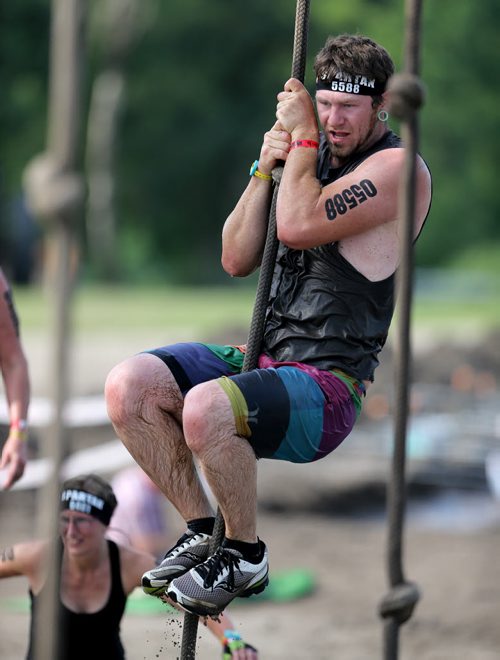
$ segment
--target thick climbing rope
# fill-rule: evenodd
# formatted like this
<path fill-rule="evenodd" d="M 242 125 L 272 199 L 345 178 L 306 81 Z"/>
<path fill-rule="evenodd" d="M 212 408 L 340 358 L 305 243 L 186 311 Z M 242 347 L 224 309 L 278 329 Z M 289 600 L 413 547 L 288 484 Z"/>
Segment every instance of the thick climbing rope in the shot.
<path fill-rule="evenodd" d="M 273 171 L 273 193 L 269 216 L 267 232 L 254 305 L 242 371 L 249 371 L 257 367 L 263 335 L 265 315 L 269 297 L 271 282 L 275 264 L 278 245 L 276 234 L 276 202 L 283 166 L 276 166 Z M 304 83 L 305 73 L 310 0 L 297 0 L 295 20 L 294 43 L 293 48 L 291 75 Z M 198 617 L 187 612 L 184 617 L 183 634 L 181 649 L 181 660 L 192 660 L 195 656 L 196 638 L 198 621 Z M 224 518 L 218 509 L 210 546 L 210 554 L 216 551 L 223 539 L 224 533 Z"/>
<path fill-rule="evenodd" d="M 53 474 L 42 489 L 38 507 L 39 535 L 45 538 L 57 538 L 59 534 L 58 525 L 60 470 L 66 451 L 66 427 L 62 416 L 68 389 L 67 385 L 69 305 L 72 285 L 71 264 L 76 238 L 76 222 L 82 211 L 85 196 L 83 178 L 78 169 L 82 111 L 81 95 L 84 52 L 84 29 L 87 3 L 83 0 L 52 0 L 51 20 L 50 78 L 47 147 L 46 152 L 38 156 L 27 166 L 24 176 L 24 186 L 28 203 L 36 218 L 44 225 L 49 256 L 46 260 L 46 276 L 51 296 L 51 396 L 55 416 L 43 445 L 43 454 L 53 465 Z M 35 656 L 41 660 L 51 660 L 58 657 L 58 619 L 60 567 L 60 545 L 56 544 L 57 551 L 50 554 L 46 585 L 40 596 L 35 631 Z"/>
<path fill-rule="evenodd" d="M 401 132 L 405 148 L 405 165 L 402 178 L 402 186 L 399 204 L 402 229 L 400 238 L 401 262 L 397 277 L 398 297 L 400 309 L 396 346 L 395 367 L 395 390 L 396 394 L 394 428 L 394 441 L 391 474 L 387 487 L 388 532 L 387 547 L 387 565 L 390 589 L 379 604 L 379 612 L 384 620 L 384 660 L 398 660 L 399 627 L 410 618 L 419 598 L 419 590 L 415 584 L 405 579 L 403 568 L 403 534 L 406 498 L 405 468 L 406 456 L 406 433 L 408 414 L 411 348 L 410 343 L 410 327 L 412 296 L 413 256 L 413 246 L 416 194 L 416 170 L 418 147 L 418 111 L 424 100 L 423 88 L 419 80 L 421 0 L 407 0 L 405 8 L 406 20 L 404 73 L 392 77 L 389 87 L 391 93 L 390 112 L 401 121 Z"/>

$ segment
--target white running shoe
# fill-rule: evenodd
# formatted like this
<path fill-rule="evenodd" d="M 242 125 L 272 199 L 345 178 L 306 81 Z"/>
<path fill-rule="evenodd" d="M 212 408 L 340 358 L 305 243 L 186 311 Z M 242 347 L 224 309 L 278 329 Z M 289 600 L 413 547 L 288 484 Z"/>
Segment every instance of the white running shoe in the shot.
<path fill-rule="evenodd" d="M 252 563 L 244 559 L 241 553 L 236 550 L 221 545 L 216 552 L 205 561 L 172 581 L 167 589 L 167 596 L 188 612 L 202 616 L 215 616 L 221 613 L 235 597 L 245 597 L 262 592 L 269 582 L 268 554 L 267 549 L 263 542 L 259 540 L 262 550 L 262 560 L 258 563 Z"/>
<path fill-rule="evenodd" d="M 209 545 L 211 536 L 201 533 L 194 533 L 188 530 L 166 554 L 161 563 L 156 567 L 145 573 L 142 577 L 142 587 L 144 592 L 149 595 L 161 596 L 172 580 L 182 575 L 208 558 Z"/>

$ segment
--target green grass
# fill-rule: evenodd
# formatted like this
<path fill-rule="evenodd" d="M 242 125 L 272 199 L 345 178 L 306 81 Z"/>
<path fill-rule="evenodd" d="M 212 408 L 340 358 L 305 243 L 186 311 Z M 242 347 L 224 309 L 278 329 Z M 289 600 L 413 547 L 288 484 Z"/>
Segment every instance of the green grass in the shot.
<path fill-rule="evenodd" d="M 72 326 L 77 333 L 94 333 L 107 332 L 132 333 L 144 328 L 154 331 L 167 328 L 178 331 L 186 328 L 203 335 L 228 326 L 249 326 L 256 292 L 252 289 L 228 288 L 201 288 L 132 287 L 86 286 L 75 290 L 71 298 L 69 310 Z M 47 329 L 53 322 L 55 301 L 56 297 L 37 287 L 15 289 L 14 294 L 16 305 L 23 329 L 30 331 Z"/>
<path fill-rule="evenodd" d="M 255 287 L 220 287 L 174 288 L 154 286 L 86 286 L 77 288 L 71 299 L 70 315 L 75 333 L 89 335 L 94 333 L 129 334 L 145 329 L 152 331 L 168 329 L 178 334 L 185 331 L 190 338 L 199 339 L 227 328 L 249 327 L 255 299 Z M 448 274 L 445 279 L 430 286 L 420 287 L 414 295 L 412 318 L 415 327 L 438 331 L 469 328 L 483 332 L 500 327 L 500 281 L 489 279 L 489 287 L 479 286 L 475 280 L 465 279 L 468 285 Z M 49 295 L 39 287 L 15 288 L 14 295 L 23 331 L 44 331 L 53 324 L 55 295 Z"/>
<path fill-rule="evenodd" d="M 417 325 L 423 324 L 441 326 L 445 324 L 447 325 L 451 322 L 464 323 L 473 323 L 485 329 L 500 327 L 500 300 L 469 300 L 461 302 L 459 301 L 438 301 L 420 300 L 416 299 L 412 317 Z"/>
<path fill-rule="evenodd" d="M 416 328 L 420 328 L 451 331 L 449 336 L 453 337 L 453 333 L 472 331 L 483 334 L 500 327 L 500 271 L 487 270 L 456 268 L 436 271 L 430 270 L 417 272 L 412 319 Z"/>

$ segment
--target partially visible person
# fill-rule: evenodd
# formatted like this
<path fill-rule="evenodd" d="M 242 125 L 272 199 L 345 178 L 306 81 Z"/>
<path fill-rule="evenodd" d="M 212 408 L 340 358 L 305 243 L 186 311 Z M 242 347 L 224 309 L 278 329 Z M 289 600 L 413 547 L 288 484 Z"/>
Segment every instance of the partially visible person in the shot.
<path fill-rule="evenodd" d="M 128 595 L 140 584 L 143 572 L 154 565 L 155 559 L 153 555 L 115 542 L 105 537 L 118 501 L 109 483 L 94 473 L 67 479 L 62 486 L 60 504 L 60 538 L 57 542 L 62 542 L 60 585 L 60 605 L 58 629 L 61 633 L 59 660 L 87 660 L 92 657 L 121 660 L 127 656 L 119 633 Z M 34 635 L 40 598 L 47 582 L 47 558 L 55 549 L 54 541 L 38 540 L 13 545 L 0 551 L 0 578 L 23 575 L 27 577 L 31 604 L 30 640 L 26 660 L 35 660 Z M 241 640 L 227 617 L 221 617 L 219 621 L 208 620 L 208 627 L 221 643 L 224 658 L 238 660 L 258 660 L 257 652 Z"/>
<path fill-rule="evenodd" d="M 162 557 L 166 546 L 174 545 L 175 537 L 173 528 L 169 525 L 167 503 L 161 491 L 136 464 L 122 470 L 113 477 L 111 484 L 118 502 L 111 519 L 107 532 L 105 536 L 119 544 L 125 540 L 133 547 L 154 556 L 158 559 Z M 223 660 L 238 658 L 242 660 L 257 660 L 258 656 L 257 651 L 244 641 L 227 614 L 224 614 L 216 620 L 208 619 L 204 622 L 214 635 L 219 638 L 223 647 Z"/>
<path fill-rule="evenodd" d="M 0 470 L 6 470 L 5 477 L 0 487 L 6 490 L 11 488 L 16 481 L 20 479 L 23 474 L 27 460 L 27 441 L 28 434 L 27 417 L 30 400 L 30 383 L 28 365 L 20 338 L 19 323 L 9 284 L 2 270 L 0 268 L 0 368 L 4 385 L 10 424 L 8 436 L 3 446 L 0 461 Z"/>
<path fill-rule="evenodd" d="M 165 547 L 172 544 L 176 537 L 171 528 L 168 513 L 168 503 L 159 489 L 143 470 L 136 465 L 131 465 L 121 470 L 112 477 L 111 485 L 119 503 L 114 512 L 108 530 L 107 537 L 119 543 L 125 542 L 138 550 L 150 553 L 156 557 L 163 556 Z"/>

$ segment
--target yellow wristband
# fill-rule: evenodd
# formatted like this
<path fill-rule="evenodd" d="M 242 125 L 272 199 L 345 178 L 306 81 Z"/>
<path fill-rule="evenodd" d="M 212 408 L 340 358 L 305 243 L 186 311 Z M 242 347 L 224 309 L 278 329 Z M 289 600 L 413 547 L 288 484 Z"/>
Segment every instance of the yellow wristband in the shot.
<path fill-rule="evenodd" d="M 25 441 L 28 439 L 28 432 L 26 431 L 22 431 L 18 429 L 10 429 L 9 437 L 13 437 L 20 440 Z"/>
<path fill-rule="evenodd" d="M 9 436 L 13 436 L 19 439 L 24 440 L 28 438 L 27 422 L 24 418 L 19 420 L 16 420 L 11 423 L 10 427 Z"/>
<path fill-rule="evenodd" d="M 261 179 L 270 181 L 272 180 L 272 176 L 271 175 L 267 175 L 263 173 L 258 170 L 259 161 L 255 160 L 252 165 L 249 172 L 250 176 L 255 176 Z"/>

